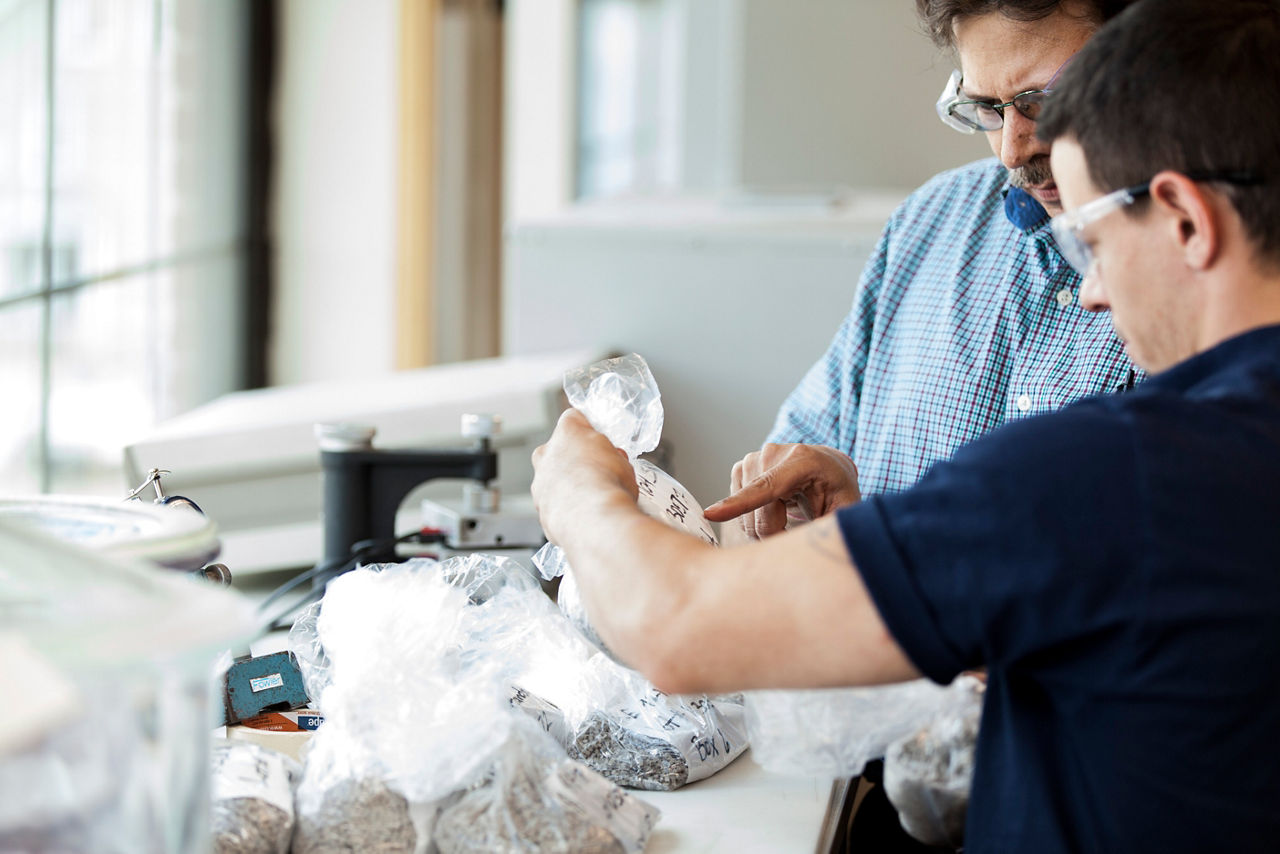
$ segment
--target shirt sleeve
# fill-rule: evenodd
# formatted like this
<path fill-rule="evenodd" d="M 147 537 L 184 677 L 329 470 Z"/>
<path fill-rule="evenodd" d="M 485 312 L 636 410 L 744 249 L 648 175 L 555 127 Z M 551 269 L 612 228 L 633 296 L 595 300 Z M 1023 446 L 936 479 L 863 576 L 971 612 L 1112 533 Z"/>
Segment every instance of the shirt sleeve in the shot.
<path fill-rule="evenodd" d="M 949 462 L 937 463 L 916 487 L 902 493 L 874 497 L 839 511 L 838 517 L 849 553 L 890 633 L 919 670 L 933 680 L 946 683 L 963 670 L 984 666 L 1010 668 L 1036 660 L 1038 667 L 1058 653 L 1101 639 L 1132 624 L 1128 609 L 1140 600 L 1141 580 L 1133 568 L 1143 563 L 1130 527 L 1144 517 L 1136 439 L 1131 425 L 1105 401 L 1088 401 L 1055 413 L 1010 424 L 966 446 Z"/>
<path fill-rule="evenodd" d="M 876 314 L 876 302 L 882 289 L 894 220 L 901 216 L 899 210 L 886 226 L 871 257 L 864 268 L 850 313 L 845 318 L 822 357 L 813 365 L 780 407 L 767 442 L 817 444 L 833 447 L 852 455 L 856 438 L 858 409 L 863 379 L 866 370 Z"/>

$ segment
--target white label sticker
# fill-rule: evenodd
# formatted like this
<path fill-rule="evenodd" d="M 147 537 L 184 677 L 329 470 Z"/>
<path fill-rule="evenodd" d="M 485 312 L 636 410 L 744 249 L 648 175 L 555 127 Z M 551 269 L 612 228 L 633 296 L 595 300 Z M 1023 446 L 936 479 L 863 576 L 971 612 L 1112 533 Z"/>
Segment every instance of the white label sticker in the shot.
<path fill-rule="evenodd" d="M 293 760 L 281 753 L 253 744 L 227 741 L 215 746 L 212 756 L 212 796 L 214 801 L 248 798 L 266 801 L 292 816 L 294 811 L 293 792 L 300 769 Z"/>
<path fill-rule="evenodd" d="M 250 679 L 250 685 L 252 692 L 256 693 L 262 691 L 283 686 L 283 680 L 280 673 L 276 673 L 269 676 Z"/>
<path fill-rule="evenodd" d="M 564 804 L 576 806 L 590 822 L 608 830 L 622 846 L 626 854 L 638 854 L 645 849 L 651 831 L 662 814 L 658 808 L 618 787 L 596 772 L 573 760 L 566 759 L 549 772 L 543 783 L 544 789 Z"/>

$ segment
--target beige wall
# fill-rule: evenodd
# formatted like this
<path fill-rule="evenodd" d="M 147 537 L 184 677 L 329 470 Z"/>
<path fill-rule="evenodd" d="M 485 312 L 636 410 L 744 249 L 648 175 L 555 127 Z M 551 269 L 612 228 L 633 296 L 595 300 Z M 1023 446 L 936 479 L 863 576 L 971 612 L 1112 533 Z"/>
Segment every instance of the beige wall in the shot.
<path fill-rule="evenodd" d="M 274 208 L 271 219 L 275 297 L 269 371 L 274 384 L 363 376 L 390 371 L 394 365 L 394 328 L 397 95 L 397 0 L 282 0 L 275 111 Z"/>
<path fill-rule="evenodd" d="M 982 139 L 957 135 L 937 122 L 931 107 L 951 66 L 917 30 L 912 4 L 906 0 L 654 0 L 671 5 L 696 29 L 685 50 L 685 172 L 690 186 L 701 188 L 773 188 L 821 191 L 838 186 L 909 189 L 939 170 L 986 154 Z M 276 295 L 270 369 L 274 384 L 382 374 L 394 368 L 397 95 L 396 64 L 398 0 L 281 0 L 280 61 L 276 99 L 276 169 L 272 223 Z M 567 203 L 570 180 L 573 106 L 573 0 L 507 0 L 505 185 L 508 226 L 525 210 L 542 216 Z"/>
<path fill-rule="evenodd" d="M 743 0 L 742 116 L 740 177 L 745 185 L 814 185 L 841 183 L 856 187 L 914 188 L 939 171 L 991 153 L 983 137 L 961 135 L 940 123 L 933 106 L 952 68 L 952 59 L 939 53 L 918 26 L 913 3 L 906 0 Z"/>

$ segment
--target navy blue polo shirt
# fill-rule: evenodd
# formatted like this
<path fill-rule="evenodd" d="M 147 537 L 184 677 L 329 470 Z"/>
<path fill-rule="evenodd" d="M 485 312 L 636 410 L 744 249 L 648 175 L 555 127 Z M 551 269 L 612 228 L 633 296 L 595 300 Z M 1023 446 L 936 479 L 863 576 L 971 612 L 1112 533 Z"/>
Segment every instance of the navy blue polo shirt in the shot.
<path fill-rule="evenodd" d="M 845 543 L 888 629 L 915 665 L 928 677 L 945 683 L 966 668 L 988 667 L 989 679 L 967 824 L 966 854 L 985 852 L 1280 851 L 1280 325 L 1247 332 L 1147 380 L 1134 391 L 1100 397 L 998 429 L 962 449 L 905 493 L 873 497 L 838 512 Z"/>

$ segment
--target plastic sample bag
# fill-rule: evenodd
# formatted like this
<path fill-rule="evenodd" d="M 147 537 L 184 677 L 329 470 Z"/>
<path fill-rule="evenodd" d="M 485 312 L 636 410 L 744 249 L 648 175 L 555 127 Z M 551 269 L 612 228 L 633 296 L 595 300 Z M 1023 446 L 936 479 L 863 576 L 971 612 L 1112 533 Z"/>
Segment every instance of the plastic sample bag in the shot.
<path fill-rule="evenodd" d="M 299 811 L 291 850 L 297 854 L 346 854 L 359 851 L 373 851 L 391 854 L 427 851 L 428 835 L 419 835 L 408 801 L 377 775 L 333 779 L 331 784 L 316 792 L 306 808 Z"/>
<path fill-rule="evenodd" d="M 661 436 L 664 414 L 657 385 L 644 359 L 635 353 L 627 356 L 601 361 L 565 374 L 564 387 L 569 404 L 585 415 L 591 425 L 626 453 L 636 471 L 639 507 L 645 514 L 696 536 L 713 545 L 719 545 L 714 530 L 706 520 L 701 506 L 677 480 L 639 455 L 655 448 Z M 609 655 L 613 655 L 589 621 L 571 568 L 560 547 L 548 543 L 534 557 L 534 563 L 545 580 L 561 577 L 557 603 L 573 625 L 597 647 Z"/>
<path fill-rule="evenodd" d="M 557 605 L 577 630 L 601 652 L 583 671 L 580 694 L 565 701 L 538 693 L 531 685 L 520 684 L 533 692 L 524 705 L 540 704 L 535 713 L 554 723 L 553 731 L 568 730 L 568 752 L 618 784 L 641 789 L 670 790 L 714 774 L 743 752 L 747 744 L 742 697 L 677 697 L 665 695 L 639 675 L 618 663 L 589 620 L 571 569 L 561 549 L 548 543 L 533 559 L 545 579 L 561 576 Z M 639 507 L 644 513 L 716 546 L 718 541 L 698 502 L 676 479 L 638 455 L 657 447 L 664 417 L 658 388 L 644 359 L 634 354 L 600 362 L 566 374 L 564 386 L 569 402 L 630 458 L 636 473 Z"/>
<path fill-rule="evenodd" d="M 416 560 L 405 563 L 356 569 L 331 581 L 321 602 L 302 616 L 290 632 L 289 647 L 298 659 L 308 692 L 325 718 L 311 740 L 296 798 L 297 824 L 292 848 L 300 854 L 326 854 L 356 850 L 427 852 L 437 802 L 481 773 L 488 754 L 506 730 L 496 679 L 486 672 L 486 659 L 468 643 L 477 617 L 467 590 L 450 584 L 436 561 Z"/>
<path fill-rule="evenodd" d="M 971 676 L 961 676 L 950 687 L 947 707 L 920 730 L 890 745 L 885 756 L 884 779 L 885 793 L 898 812 L 901 825 L 909 834 L 928 845 L 962 846 L 985 688 L 985 684 Z"/>
<path fill-rule="evenodd" d="M 564 757 L 558 746 L 542 731 L 528 723 L 513 727 L 507 740 L 496 753 L 484 779 L 442 807 L 435 824 L 434 839 L 441 854 L 491 854 L 495 852 L 538 852 L 542 854 L 632 854 L 643 850 L 660 812 L 578 763 Z"/>
<path fill-rule="evenodd" d="M 301 773 L 301 766 L 288 756 L 249 742 L 223 742 L 213 748 L 211 832 L 214 854 L 288 854 L 294 829 L 294 790 Z"/>
<path fill-rule="evenodd" d="M 610 837 L 625 851 L 636 850 L 635 829 L 625 822 L 601 823 L 592 811 L 591 799 L 620 800 L 610 783 L 586 769 L 588 798 L 563 791 L 548 802 L 561 763 L 568 761 L 561 746 L 509 702 L 515 678 L 525 678 L 550 691 L 563 691 L 577 680 L 576 671 L 593 653 L 545 595 L 534 577 L 517 562 L 495 555 L 472 555 L 439 563 L 425 560 L 354 570 L 331 582 L 321 603 L 296 623 L 289 642 L 325 720 L 313 737 L 296 799 L 297 823 L 292 849 L 302 854 L 358 850 L 424 852 L 432 849 L 531 851 L 554 836 L 549 826 L 569 840 Z M 527 812 L 537 803 L 551 803 L 560 813 L 560 824 L 498 817 L 510 800 Z M 467 830 L 484 826 L 481 848 L 469 848 Z"/>
<path fill-rule="evenodd" d="M 746 722 L 755 760 L 767 769 L 781 773 L 818 776 L 847 777 L 860 774 L 867 761 L 882 757 L 891 743 L 917 730 L 953 702 L 948 689 L 922 679 L 900 684 L 846 689 L 755 691 L 745 692 Z"/>
<path fill-rule="evenodd" d="M 573 710 L 570 720 L 573 736 L 568 753 L 620 785 L 648 790 L 672 790 L 713 775 L 737 758 L 748 747 L 742 695 L 715 697 L 666 695 L 641 676 L 601 655 L 594 656 L 583 671 L 584 692 L 590 703 Z"/>

